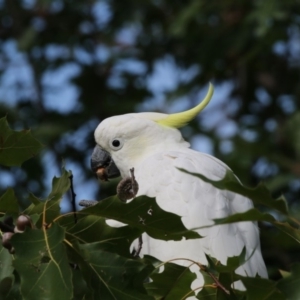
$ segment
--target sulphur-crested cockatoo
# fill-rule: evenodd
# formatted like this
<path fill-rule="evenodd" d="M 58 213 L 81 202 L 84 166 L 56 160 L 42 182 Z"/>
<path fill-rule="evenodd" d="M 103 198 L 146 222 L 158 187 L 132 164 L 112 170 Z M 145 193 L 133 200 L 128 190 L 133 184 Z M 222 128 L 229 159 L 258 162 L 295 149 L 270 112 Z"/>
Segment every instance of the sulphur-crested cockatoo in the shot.
<path fill-rule="evenodd" d="M 201 174 L 212 180 L 221 180 L 229 168 L 219 160 L 209 155 L 192 150 L 189 143 L 184 140 L 178 128 L 182 127 L 195 117 L 208 104 L 213 93 L 213 88 L 211 84 L 204 100 L 197 106 L 187 111 L 175 114 L 149 113 L 134 113 L 111 117 L 103 120 L 95 130 L 95 138 L 97 145 L 92 156 L 92 167 L 95 171 L 103 170 L 107 178 L 115 177 L 120 174 L 123 178 L 130 176 L 129 170 L 134 168 L 134 174 L 139 186 L 137 196 L 144 195 L 155 198 L 159 206 L 166 211 L 180 215 L 186 228 L 191 229 L 213 224 L 213 219 L 226 217 L 232 214 L 246 211 L 254 207 L 251 200 L 238 194 L 224 190 L 220 190 L 194 176 L 182 172 L 178 168 Z M 258 274 L 262 277 L 267 277 L 267 271 L 261 254 L 258 225 L 254 222 L 241 222 L 227 225 L 220 225 L 196 230 L 204 238 L 176 241 L 161 241 L 143 234 L 142 254 L 149 254 L 163 261 L 178 258 L 185 258 L 205 264 L 207 263 L 205 252 L 218 260 L 225 265 L 228 257 L 239 255 L 245 246 L 248 259 L 245 263 L 235 271 L 239 274 L 254 277 Z M 201 285 L 202 276 L 198 271 L 194 270 L 198 275 L 198 280 L 193 283 L 192 288 L 196 288 Z M 188 265 L 191 263 L 183 260 L 179 264 Z"/>

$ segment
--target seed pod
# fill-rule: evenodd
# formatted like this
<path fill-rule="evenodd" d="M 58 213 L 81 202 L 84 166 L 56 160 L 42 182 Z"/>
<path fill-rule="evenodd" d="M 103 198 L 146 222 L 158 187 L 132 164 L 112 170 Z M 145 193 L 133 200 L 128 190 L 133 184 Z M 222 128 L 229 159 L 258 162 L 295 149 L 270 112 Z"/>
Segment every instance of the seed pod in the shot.
<path fill-rule="evenodd" d="M 32 228 L 33 227 L 30 216 L 25 215 L 21 215 L 17 218 L 16 222 L 16 226 L 14 230 L 17 234 L 17 232 L 21 233 L 24 232 L 25 228 L 28 227 Z"/>
<path fill-rule="evenodd" d="M 120 181 L 117 187 L 117 194 L 120 200 L 124 202 L 135 197 L 138 191 L 139 187 L 138 183 L 135 178 L 134 173 L 134 168 L 132 168 L 131 170 L 130 168 L 131 177 L 127 177 Z"/>
<path fill-rule="evenodd" d="M 11 237 L 15 234 L 11 232 L 6 232 L 4 233 L 3 234 L 2 239 L 2 243 L 3 247 L 4 247 L 9 250 L 10 253 L 14 253 L 14 248 L 12 246 L 11 241 L 10 243 Z"/>

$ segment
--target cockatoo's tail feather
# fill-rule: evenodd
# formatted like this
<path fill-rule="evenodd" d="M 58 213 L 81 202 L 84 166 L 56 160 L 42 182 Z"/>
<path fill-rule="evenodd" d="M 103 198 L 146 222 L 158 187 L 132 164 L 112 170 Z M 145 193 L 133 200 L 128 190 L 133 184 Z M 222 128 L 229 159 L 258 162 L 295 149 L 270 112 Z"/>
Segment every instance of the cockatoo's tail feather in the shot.
<path fill-rule="evenodd" d="M 187 124 L 199 114 L 207 105 L 210 101 L 212 97 L 214 90 L 213 86 L 210 82 L 208 91 L 205 97 L 198 105 L 191 109 L 183 112 L 168 115 L 166 118 L 156 121 L 159 124 L 165 126 L 176 128 L 180 128 L 186 125 Z"/>

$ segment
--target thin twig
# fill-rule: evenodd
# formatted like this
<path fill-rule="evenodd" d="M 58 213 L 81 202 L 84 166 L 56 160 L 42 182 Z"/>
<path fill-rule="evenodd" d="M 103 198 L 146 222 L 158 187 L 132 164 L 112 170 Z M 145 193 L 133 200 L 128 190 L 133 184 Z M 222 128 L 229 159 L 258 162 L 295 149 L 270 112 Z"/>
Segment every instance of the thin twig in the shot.
<path fill-rule="evenodd" d="M 226 294 L 230 295 L 230 291 L 228 291 L 212 273 L 207 270 L 207 268 L 206 266 L 205 268 L 206 270 L 202 270 L 205 272 L 213 279 L 217 287 L 224 291 Z"/>
<path fill-rule="evenodd" d="M 73 175 L 72 173 L 69 177 L 70 183 L 71 196 L 71 200 L 72 208 L 74 216 L 74 222 L 76 225 L 77 221 L 76 206 L 76 200 L 75 202 L 76 195 L 74 191 L 73 180 Z"/>

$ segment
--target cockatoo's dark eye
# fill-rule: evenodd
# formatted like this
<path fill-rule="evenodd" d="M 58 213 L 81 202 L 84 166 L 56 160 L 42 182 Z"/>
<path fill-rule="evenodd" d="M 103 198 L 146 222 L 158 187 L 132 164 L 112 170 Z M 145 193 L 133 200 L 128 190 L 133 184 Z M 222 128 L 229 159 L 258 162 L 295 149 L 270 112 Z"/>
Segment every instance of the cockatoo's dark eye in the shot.
<path fill-rule="evenodd" d="M 118 140 L 114 140 L 113 139 L 112 144 L 114 147 L 119 147 L 120 145 L 120 141 Z"/>
<path fill-rule="evenodd" d="M 111 147 L 113 150 L 117 150 L 121 149 L 123 145 L 123 141 L 119 138 L 114 138 L 111 142 Z"/>

